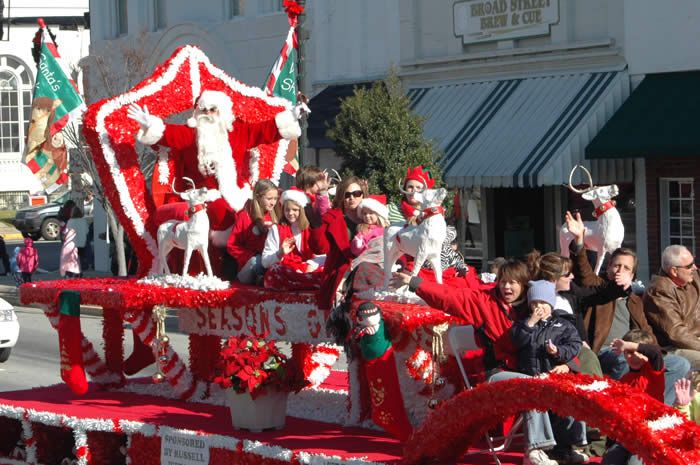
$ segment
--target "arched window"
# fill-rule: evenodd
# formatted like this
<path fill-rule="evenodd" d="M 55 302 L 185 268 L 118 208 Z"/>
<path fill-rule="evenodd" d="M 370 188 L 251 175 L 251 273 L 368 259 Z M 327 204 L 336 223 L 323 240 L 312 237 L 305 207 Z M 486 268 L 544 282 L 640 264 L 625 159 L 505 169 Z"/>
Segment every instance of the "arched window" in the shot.
<path fill-rule="evenodd" d="M 25 134 L 30 118 L 33 83 L 32 78 L 26 65 L 16 57 L 5 55 L 0 55 L 0 154 L 20 154 L 24 151 Z"/>

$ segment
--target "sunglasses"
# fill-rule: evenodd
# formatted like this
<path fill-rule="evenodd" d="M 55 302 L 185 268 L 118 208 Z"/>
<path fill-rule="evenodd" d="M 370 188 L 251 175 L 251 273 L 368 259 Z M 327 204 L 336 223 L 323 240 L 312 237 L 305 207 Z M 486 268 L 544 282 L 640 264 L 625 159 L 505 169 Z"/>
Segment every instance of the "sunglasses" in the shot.
<path fill-rule="evenodd" d="M 363 193 L 361 190 L 354 190 L 356 191 L 349 192 L 345 192 L 344 197 L 344 199 L 349 199 L 352 197 L 358 198 L 362 197 Z"/>
<path fill-rule="evenodd" d="M 676 268 L 691 269 L 696 265 L 694 261 L 692 261 L 687 265 L 683 265 L 673 266 Z"/>

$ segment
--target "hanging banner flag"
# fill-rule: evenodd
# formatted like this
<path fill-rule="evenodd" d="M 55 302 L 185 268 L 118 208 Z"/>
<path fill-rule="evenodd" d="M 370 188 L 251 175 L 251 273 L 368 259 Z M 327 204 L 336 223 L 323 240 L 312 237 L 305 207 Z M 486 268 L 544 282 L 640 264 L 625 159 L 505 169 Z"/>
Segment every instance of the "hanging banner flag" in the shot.
<path fill-rule="evenodd" d="M 288 15 L 288 19 L 290 26 L 288 34 L 279 56 L 272 68 L 265 85 L 265 90 L 268 95 L 275 96 L 287 99 L 293 104 L 297 104 L 297 82 L 296 67 L 298 43 L 297 38 L 296 29 L 298 17 L 305 9 L 295 1 L 284 0 L 284 8 Z M 293 176 L 299 168 L 298 154 L 295 154 L 294 159 L 286 163 L 284 167 L 284 171 Z M 296 150 L 298 144 L 289 144 L 289 150 Z"/>
<path fill-rule="evenodd" d="M 78 117 L 86 108 L 83 100 L 74 81 L 70 78 L 70 74 L 62 64 L 53 35 L 48 39 L 44 21 L 39 19 L 40 28 L 35 35 L 33 53 L 37 66 L 36 84 L 34 90 L 30 123 L 28 129 L 23 161 L 41 182 L 47 193 L 51 193 L 67 182 L 68 159 L 66 146 L 61 131 L 72 119 Z"/>

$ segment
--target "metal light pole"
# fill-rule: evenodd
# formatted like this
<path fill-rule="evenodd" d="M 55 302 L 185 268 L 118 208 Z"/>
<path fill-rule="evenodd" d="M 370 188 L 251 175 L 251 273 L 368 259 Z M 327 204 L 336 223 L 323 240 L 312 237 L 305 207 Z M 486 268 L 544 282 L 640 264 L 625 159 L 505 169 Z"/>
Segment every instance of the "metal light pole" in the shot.
<path fill-rule="evenodd" d="M 297 0 L 298 4 L 304 8 L 304 12 L 299 15 L 296 29 L 298 44 L 296 64 L 297 68 L 298 84 L 297 90 L 306 95 L 305 90 L 305 77 L 306 71 L 304 65 L 304 44 L 309 35 L 304 26 L 306 15 L 306 0 Z M 301 124 L 302 134 L 298 140 L 299 162 L 300 166 L 305 165 L 305 159 L 308 123 L 306 119 L 302 119 Z"/>

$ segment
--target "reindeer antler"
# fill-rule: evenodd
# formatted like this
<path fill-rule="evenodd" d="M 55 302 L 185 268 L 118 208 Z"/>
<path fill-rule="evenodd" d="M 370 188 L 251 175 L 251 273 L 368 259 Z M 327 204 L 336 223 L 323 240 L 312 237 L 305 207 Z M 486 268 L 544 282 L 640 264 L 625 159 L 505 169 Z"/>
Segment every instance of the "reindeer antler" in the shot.
<path fill-rule="evenodd" d="M 195 190 L 196 186 L 194 182 L 191 178 L 187 177 L 183 177 L 182 179 L 189 182 L 191 185 L 193 190 L 194 188 Z M 175 187 L 175 180 L 174 178 L 171 184 L 171 187 L 174 193 L 180 195 L 181 193 L 182 192 L 178 192 Z"/>
<path fill-rule="evenodd" d="M 342 178 L 338 172 L 337 170 L 331 168 L 332 173 L 333 171 L 333 176 L 330 176 L 328 177 L 329 181 L 334 181 L 337 183 L 338 183 L 342 182 Z"/>
<path fill-rule="evenodd" d="M 570 172 L 568 188 L 572 191 L 576 193 L 581 194 L 590 190 L 594 188 L 591 174 L 584 165 L 575 165 Z M 588 182 L 589 186 L 588 189 L 582 190 L 576 189 L 573 185 L 572 178 L 573 180 L 573 175 L 578 168 L 581 168 L 586 174 L 588 178 Z"/>
<path fill-rule="evenodd" d="M 192 188 L 192 189 L 196 189 L 196 187 L 195 183 L 191 178 L 187 177 L 183 177 L 182 179 L 189 182 L 191 184 Z"/>

